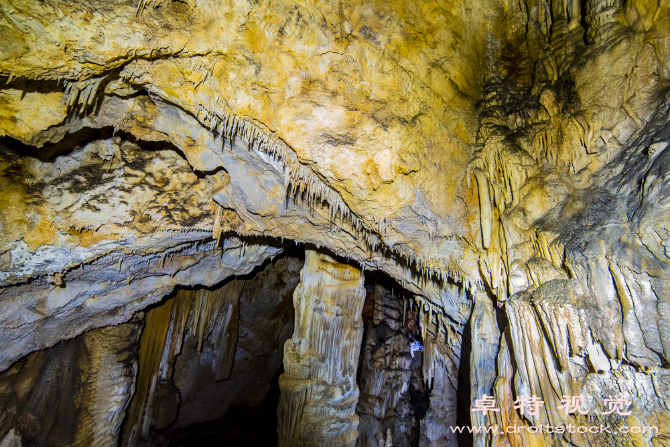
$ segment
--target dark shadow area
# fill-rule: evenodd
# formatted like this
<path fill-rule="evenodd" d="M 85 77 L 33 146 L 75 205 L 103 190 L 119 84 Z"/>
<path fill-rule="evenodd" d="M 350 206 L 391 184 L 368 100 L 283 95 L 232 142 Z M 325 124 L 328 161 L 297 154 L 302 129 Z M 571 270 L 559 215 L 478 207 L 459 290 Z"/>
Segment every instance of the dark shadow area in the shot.
<path fill-rule="evenodd" d="M 0 145 L 7 148 L 21 156 L 26 156 L 35 158 L 43 162 L 53 163 L 57 157 L 70 153 L 76 149 L 92 141 L 109 139 L 114 135 L 114 131 L 113 127 L 93 128 L 86 127 L 72 133 L 67 134 L 63 139 L 55 143 L 47 143 L 39 147 L 25 144 L 13 138 L 5 136 L 0 138 Z"/>
<path fill-rule="evenodd" d="M 256 406 L 247 406 L 240 404 L 231 406 L 223 417 L 215 420 L 183 428 L 167 430 L 164 434 L 159 435 L 164 446 L 171 447 L 219 447 L 223 445 L 236 446 L 274 447 L 278 445 L 277 432 L 277 410 L 280 394 L 279 377 L 284 371 L 283 367 L 273 376 L 270 390 L 260 404 Z"/>
<path fill-rule="evenodd" d="M 471 320 L 469 317 L 465 326 L 464 325 L 460 361 L 458 376 L 458 386 L 457 413 L 456 426 L 471 426 L 471 407 L 470 358 L 472 349 L 471 326 Z M 465 432 L 458 434 L 459 447 L 469 447 L 473 445 L 473 434 Z"/>
<path fill-rule="evenodd" d="M 57 157 L 68 154 L 79 148 L 93 141 L 102 140 L 107 140 L 115 136 L 119 137 L 124 141 L 135 143 L 142 149 L 149 151 L 171 150 L 179 154 L 182 158 L 186 159 L 182 150 L 169 141 L 149 141 L 136 138 L 134 135 L 121 130 L 115 130 L 110 125 L 102 128 L 95 128 L 85 127 L 75 132 L 69 133 L 60 141 L 53 143 L 45 143 L 40 147 L 29 145 L 10 137 L 0 137 L 0 146 L 10 150 L 21 156 L 26 156 L 35 158 L 43 162 L 53 163 Z"/>
<path fill-rule="evenodd" d="M 414 412 L 416 419 L 416 423 L 415 430 L 420 434 L 420 426 L 430 407 L 430 390 L 424 387 L 424 379 L 422 370 L 423 356 L 423 352 L 416 352 L 412 362 L 412 372 L 413 370 L 412 382 L 409 389 L 410 404 Z M 420 436 L 416 436 L 413 440 L 412 447 L 419 447 L 420 441 Z"/>
<path fill-rule="evenodd" d="M 583 38 L 583 43 L 588 44 L 587 36 L 588 28 L 588 24 L 586 18 L 588 12 L 587 9 L 587 0 L 580 0 L 579 3 L 580 23 L 584 31 Z"/>
<path fill-rule="evenodd" d="M 22 91 L 22 99 L 28 93 L 35 93 L 46 94 L 65 90 L 65 86 L 62 82 L 55 80 L 48 80 L 44 79 L 36 80 L 20 77 L 12 78 L 10 82 L 10 76 L 3 75 L 5 76 L 0 77 L 0 85 L 2 85 L 4 89 L 14 89 Z"/>
<path fill-rule="evenodd" d="M 237 446 L 277 446 L 277 409 L 280 397 L 279 378 L 284 371 L 282 360 L 285 340 L 293 331 L 293 290 L 298 284 L 300 270 L 304 263 L 304 246 L 299 247 L 291 241 L 273 241 L 285 250 L 273 259 L 269 259 L 248 274 L 231 277 L 211 287 L 185 287 L 175 291 L 160 303 L 145 309 L 147 325 L 143 331 L 152 335 L 152 321 L 158 321 L 152 312 L 160 312 L 162 306 L 169 305 L 176 310 L 185 290 L 194 292 L 191 311 L 183 321 L 185 325 L 179 336 L 182 341 L 178 352 L 168 361 L 170 371 L 165 379 L 158 382 L 154 392 L 148 392 L 150 404 L 141 412 L 143 418 L 152 418 L 138 425 L 128 410 L 122 429 L 135 444 L 142 447 Z M 234 352 L 229 372 L 219 377 L 215 376 L 210 366 L 217 353 L 230 351 Z M 198 328 L 193 319 L 210 318 L 206 315 L 223 315 L 226 303 L 233 303 L 230 320 L 215 317 Z M 245 243 L 274 242 L 265 238 L 243 238 Z M 217 293 L 221 290 L 237 290 L 232 302 L 229 295 Z M 226 331 L 226 338 L 215 338 L 219 325 Z M 145 434 L 135 435 L 139 427 L 145 427 Z M 139 363 L 143 365 L 143 352 L 140 348 Z M 144 394 L 151 386 L 138 387 Z M 141 365 L 138 377 L 143 377 Z"/>
<path fill-rule="evenodd" d="M 386 274 L 382 272 L 377 270 L 371 271 L 365 271 L 365 281 L 366 287 L 370 285 L 378 284 L 382 286 L 386 289 L 391 292 L 395 295 L 400 297 L 405 296 L 409 298 L 413 295 L 404 289 L 398 282 Z"/>
<path fill-rule="evenodd" d="M 391 434 L 393 446 L 419 446 L 421 435 L 421 424 L 430 408 L 430 390 L 426 388 L 423 376 L 423 354 L 420 348 L 412 349 L 423 344 L 417 318 L 416 305 L 413 310 L 409 307 L 414 295 L 401 287 L 394 279 L 379 271 L 365 271 L 366 297 L 362 314 L 364 332 L 357 373 L 357 382 L 360 392 L 356 412 L 359 417 L 359 442 L 363 445 L 375 445 L 379 442 L 384 442 L 387 435 Z"/>

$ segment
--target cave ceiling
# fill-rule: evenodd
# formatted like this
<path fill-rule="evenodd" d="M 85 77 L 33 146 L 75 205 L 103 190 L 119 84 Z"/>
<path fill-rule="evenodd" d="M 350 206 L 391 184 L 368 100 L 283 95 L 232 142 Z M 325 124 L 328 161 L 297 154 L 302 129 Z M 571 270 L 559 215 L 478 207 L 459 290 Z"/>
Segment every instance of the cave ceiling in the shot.
<path fill-rule="evenodd" d="M 514 365 L 537 365 L 516 374 L 515 388 L 556 400 L 562 391 L 594 386 L 604 390 L 614 383 L 651 383 L 652 377 L 669 377 L 670 339 L 670 3 L 660 0 L 305 1 L 134 0 L 130 1 L 1 0 L 0 11 L 0 373 L 23 356 L 96 328 L 122 323 L 181 286 L 213 286 L 228 278 L 247 274 L 295 243 L 326 252 L 360 269 L 382 271 L 414 296 L 423 315 L 458 348 L 466 330 L 480 331 L 486 349 L 472 350 L 473 378 L 483 365 L 498 372 L 500 381 L 481 387 L 506 402 Z M 435 353 L 424 369 L 437 378 L 435 368 L 458 364 L 434 346 Z M 657 385 L 655 393 L 638 392 L 659 415 L 668 390 Z M 532 421 L 557 423 L 556 414 L 546 413 Z"/>
<path fill-rule="evenodd" d="M 358 263 L 385 270 L 462 321 L 466 306 L 442 292 L 438 282 L 448 279 L 479 283 L 476 242 L 480 238 L 475 206 L 469 204 L 465 169 L 473 154 L 477 122 L 474 106 L 484 77 L 485 34 L 477 33 L 493 21 L 494 5 L 438 2 L 346 4 L 286 2 L 142 2 L 16 2 L 3 2 L 1 71 L 5 76 L 0 134 L 30 148 L 30 158 L 17 158 L 21 150 L 5 154 L 3 188 L 11 205 L 3 210 L 2 239 L 7 267 L 1 274 L 4 286 L 35 280 L 67 287 L 60 276 L 105 258 L 140 250 L 146 258 L 177 245 L 173 232 L 195 244 L 220 234 L 290 240 L 323 246 Z M 80 147 L 69 153 L 58 153 L 58 143 L 73 135 L 81 135 Z M 167 142 L 172 151 L 154 150 L 148 155 L 136 146 L 144 142 Z M 105 140 L 86 142 L 84 134 L 105 131 Z"/>

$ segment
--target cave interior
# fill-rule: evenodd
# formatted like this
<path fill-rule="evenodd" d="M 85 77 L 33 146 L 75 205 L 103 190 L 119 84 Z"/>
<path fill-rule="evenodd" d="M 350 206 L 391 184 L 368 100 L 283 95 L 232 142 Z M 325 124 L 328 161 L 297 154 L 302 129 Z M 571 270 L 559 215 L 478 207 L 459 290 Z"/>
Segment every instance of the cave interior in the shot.
<path fill-rule="evenodd" d="M 188 447 L 192 446 L 369 447 L 670 447 L 670 2 L 664 0 L 91 0 L 0 0 L 0 447 Z"/>

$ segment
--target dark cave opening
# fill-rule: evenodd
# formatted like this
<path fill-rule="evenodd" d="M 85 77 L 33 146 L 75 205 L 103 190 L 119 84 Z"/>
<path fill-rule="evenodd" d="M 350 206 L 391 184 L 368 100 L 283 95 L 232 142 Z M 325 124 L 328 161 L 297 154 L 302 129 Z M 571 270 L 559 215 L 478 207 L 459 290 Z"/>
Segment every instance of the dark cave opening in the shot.
<path fill-rule="evenodd" d="M 423 343 L 416 313 L 407 308 L 412 295 L 401 287 L 394 279 L 379 271 L 372 271 L 365 274 L 366 297 L 363 312 L 364 332 L 357 372 L 357 382 L 360 392 L 356 413 L 359 417 L 359 445 L 375 445 L 379 442 L 386 442 L 387 431 L 395 446 L 419 446 L 421 426 L 430 405 L 430 390 L 426 387 L 423 375 L 423 351 L 411 351 L 412 342 Z"/>
<path fill-rule="evenodd" d="M 292 244 L 272 260 L 267 260 L 250 273 L 233 277 L 215 286 L 203 289 L 197 287 L 182 289 L 174 293 L 158 307 L 165 306 L 170 300 L 174 300 L 173 309 L 179 307 L 178 300 L 189 294 L 193 295 L 191 312 L 185 321 L 182 349 L 172 360 L 171 372 L 156 388 L 153 395 L 147 393 L 147 399 L 153 399 L 154 405 L 144 405 L 143 417 L 149 417 L 150 429 L 140 436 L 137 445 L 168 447 L 177 446 L 241 445 L 277 446 L 277 406 L 279 399 L 278 379 L 283 372 L 283 344 L 292 335 L 294 312 L 292 298 L 304 260 L 304 248 Z M 227 320 L 215 312 L 211 323 L 195 323 L 206 317 L 206 313 L 196 309 L 215 308 L 226 309 L 226 304 L 233 310 Z M 232 352 L 227 361 L 227 368 L 215 367 L 217 352 Z M 132 406 L 123 428 L 126 437 L 138 428 L 132 422 Z M 217 326 L 227 326 L 228 336 L 217 339 Z M 138 380 L 147 379 L 142 373 L 142 341 L 140 341 L 140 369 Z M 170 396 L 169 389 L 174 389 L 175 393 Z M 151 322 L 149 313 L 145 319 Z M 168 395 L 167 399 L 157 397 Z"/>
<path fill-rule="evenodd" d="M 222 417 L 215 420 L 177 429 L 168 429 L 156 436 L 156 444 L 167 447 L 197 447 L 220 446 L 224 441 L 225 445 L 244 446 L 273 447 L 278 446 L 277 437 L 277 408 L 280 396 L 279 377 L 284 371 L 283 365 L 272 378 L 270 389 L 262 401 L 252 406 L 241 403 L 231 406 Z"/>
<path fill-rule="evenodd" d="M 182 158 L 186 159 L 182 150 L 170 141 L 154 141 L 138 138 L 130 133 L 108 126 L 99 128 L 89 127 L 83 127 L 73 132 L 69 132 L 57 141 L 44 143 L 38 146 L 27 144 L 11 137 L 7 136 L 0 137 L 0 149 L 13 152 L 20 156 L 32 157 L 44 162 L 52 163 L 60 156 L 66 155 L 91 142 L 98 140 L 108 140 L 116 136 L 122 140 L 134 143 L 144 150 L 153 151 L 170 150 L 179 154 Z"/>
<path fill-rule="evenodd" d="M 108 371 L 111 377 L 123 376 L 135 390 L 125 410 L 120 436 L 121 444 L 151 447 L 178 447 L 226 445 L 277 446 L 279 378 L 284 371 L 284 345 L 293 333 L 295 312 L 293 298 L 305 261 L 305 245 L 291 244 L 279 255 L 262 263 L 250 273 L 231 277 L 212 287 L 179 287 L 159 302 L 145 308 L 127 323 L 91 331 L 46 351 L 49 355 L 33 354 L 37 360 L 20 361 L 9 375 L 0 376 L 0 382 L 35 375 L 33 363 L 39 368 L 36 379 L 49 382 L 48 393 L 38 402 L 23 402 L 20 396 L 5 396 L 6 404 L 30 415 L 42 415 L 39 423 L 30 425 L 31 417 L 18 424 L 27 442 L 46 428 L 59 425 L 59 415 L 45 413 L 60 386 L 69 386 L 80 391 L 70 393 L 68 407 L 80 412 L 77 401 L 89 391 L 86 384 L 95 375 L 102 346 L 112 346 L 111 354 L 120 360 L 116 370 Z M 411 341 L 423 342 L 416 305 L 411 309 L 413 295 L 384 273 L 370 270 L 364 274 L 365 301 L 361 318 L 365 327 L 357 368 L 359 434 L 369 440 L 383 439 L 389 429 L 395 446 L 419 446 L 422 427 L 431 405 L 431 390 L 426 383 L 423 371 L 423 352 L 410 350 Z M 54 359 L 68 345 L 76 358 Z M 72 427 L 56 445 L 69 445 L 74 432 Z M 384 376 L 382 390 L 376 389 L 374 374 Z M 383 416 L 371 411 L 379 401 L 385 409 Z M 63 370 L 63 361 L 70 365 Z"/>
<path fill-rule="evenodd" d="M 57 157 L 68 154 L 90 142 L 97 140 L 106 140 L 114 136 L 114 129 L 110 127 L 96 128 L 84 127 L 76 131 L 68 133 L 61 139 L 56 142 L 45 143 L 40 146 L 29 145 L 8 136 L 0 137 L 0 147 L 4 150 L 8 149 L 21 156 L 26 156 L 35 158 L 43 162 L 53 163 Z"/>

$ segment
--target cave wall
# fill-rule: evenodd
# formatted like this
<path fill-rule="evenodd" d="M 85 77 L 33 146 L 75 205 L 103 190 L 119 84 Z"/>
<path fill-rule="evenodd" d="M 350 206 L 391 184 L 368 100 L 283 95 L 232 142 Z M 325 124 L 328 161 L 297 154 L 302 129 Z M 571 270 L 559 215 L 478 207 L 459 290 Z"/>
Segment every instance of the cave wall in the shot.
<path fill-rule="evenodd" d="M 405 282 L 407 287 L 458 313 L 467 304 L 443 302 L 440 287 L 419 278 L 452 276 L 478 282 L 477 261 L 468 243 L 476 229 L 467 201 L 450 199 L 465 187 L 463 174 L 474 141 L 477 121 L 471 111 L 483 78 L 484 37 L 471 31 L 482 28 L 495 9 L 488 2 L 473 8 L 463 1 L 449 6 L 433 3 L 348 5 L 275 3 L 164 2 L 99 4 L 17 3 L 2 6 L 12 20 L 3 25 L 3 38 L 11 42 L 1 60 L 8 87 L 3 90 L 6 117 L 0 134 L 37 149 L 62 141 L 67 134 L 106 127 L 125 131 L 141 141 L 168 141 L 181 150 L 216 206 L 209 217 L 210 206 L 199 207 L 200 220 L 173 220 L 150 205 L 164 202 L 137 203 L 111 220 L 103 208 L 66 223 L 48 218 L 61 212 L 42 208 L 32 217 L 39 220 L 40 231 L 30 231 L 29 252 L 56 246 L 64 230 L 93 231 L 101 236 L 115 232 L 117 240 L 202 229 L 216 232 L 290 239 L 312 243 L 386 271 Z M 2 253 L 9 272 L 20 269 L 12 245 L 26 235 L 25 212 L 12 209 L 6 216 L 8 250 Z M 61 263 L 24 272 L 31 277 L 47 276 L 92 260 L 95 255 L 86 253 L 78 260 L 65 254 Z M 20 177 L 15 194 L 23 202 L 36 182 Z M 109 149 L 103 155 L 112 167 L 120 161 Z M 41 104 L 33 113 L 50 117 L 38 120 L 29 110 L 36 100 Z M 39 35 L 37 43 L 18 37 L 28 33 Z M 448 148 L 450 156 L 444 159 L 434 147 Z M 201 199 L 187 195 L 192 207 Z M 43 61 L 56 66 L 44 71 Z M 29 21 L 36 29 L 23 28 Z"/>
<path fill-rule="evenodd" d="M 258 405 L 269 391 L 272 378 L 280 372 L 283 346 L 293 329 L 292 293 L 298 283 L 302 260 L 292 257 L 281 257 L 245 277 L 230 280 L 212 289 L 183 289 L 160 305 L 147 312 L 145 329 L 139 342 L 139 368 L 136 381 L 136 390 L 123 429 L 122 446 L 132 446 L 142 442 L 160 442 L 175 429 L 217 419 L 224 415 L 231 404 L 246 406 Z"/>
<path fill-rule="evenodd" d="M 414 361 L 415 354 L 411 352 L 409 333 L 407 326 L 407 297 L 393 295 L 393 288 L 389 289 L 380 284 L 372 284 L 370 288 L 366 287 L 367 299 L 372 307 L 365 332 L 359 365 L 359 376 L 360 396 L 356 411 L 359 418 L 359 435 L 356 442 L 356 447 L 375 447 L 386 442 L 389 429 L 391 441 L 397 445 L 411 445 L 418 436 L 419 421 L 411 401 L 410 387 L 417 384 L 411 382 L 412 374 L 421 374 L 421 361 Z"/>
<path fill-rule="evenodd" d="M 51 349 L 36 352 L 18 361 L 0 376 L 0 437 L 2 445 L 17 446 L 44 445 L 55 446 L 115 446 L 134 391 L 137 370 L 138 344 L 143 325 L 142 316 L 138 315 L 128 323 L 94 330 L 69 341 L 62 341 Z"/>
<path fill-rule="evenodd" d="M 293 330 L 292 294 L 298 283 L 303 261 L 294 257 L 282 257 L 242 279 L 235 279 L 211 289 L 183 289 L 145 313 L 141 312 L 128 323 L 96 329 L 43 351 L 36 352 L 18 361 L 0 377 L 0 437 L 5 443 L 15 438 L 21 446 L 73 446 L 154 445 L 169 440 L 170 430 L 220 418 L 231 404 L 252 407 L 261 403 L 269 391 L 273 377 L 280 372 L 284 344 Z"/>
<path fill-rule="evenodd" d="M 670 4 L 654 0 L 515 0 L 400 2 L 149 1 L 83 2 L 7 0 L 0 5 L 0 255 L 0 365 L 9 407 L 37 415 L 42 405 L 11 380 L 21 370 L 40 384 L 42 359 L 55 346 L 76 363 L 83 338 L 114 324 L 126 328 L 140 311 L 147 311 L 146 336 L 160 344 L 140 343 L 137 382 L 132 404 L 115 404 L 114 416 L 128 410 L 141 437 L 157 427 L 201 421 L 196 409 L 181 417 L 174 409 L 223 392 L 235 375 L 233 333 L 248 345 L 251 363 L 269 352 L 254 345 L 257 338 L 281 345 L 282 328 L 259 334 L 252 317 L 234 329 L 246 285 L 239 278 L 298 242 L 339 259 L 351 270 L 381 270 L 404 288 L 423 343 L 421 379 L 431 399 L 419 436 L 423 445 L 453 445 L 459 388 L 468 387 L 471 406 L 485 395 L 492 396 L 499 411 L 471 413 L 469 423 L 500 426 L 553 424 L 668 425 L 669 285 Z M 532 433 L 475 434 L 475 445 L 655 445 L 667 443 L 665 435 L 602 436 Z M 180 287 L 209 287 L 229 281 L 219 307 L 203 307 L 207 293 L 177 295 L 170 306 L 150 308 Z M 57 425 L 64 443 L 99 432 L 94 419 Z M 546 403 L 537 415 L 516 411 L 515 399 L 534 394 Z M 631 415 L 607 415 L 607 398 L 618 395 L 630 402 Z M 558 410 L 565 396 L 584 396 L 586 415 Z M 63 372 L 61 383 L 94 396 L 93 386 Z M 30 437 L 35 430 L 11 421 L 0 435 Z M 267 297 L 285 296 L 290 286 L 268 281 Z M 469 319 L 470 357 L 461 360 L 461 342 Z M 297 308 L 309 309 L 323 292 L 314 288 Z M 354 436 L 354 415 L 346 404 L 351 423 L 344 432 Z M 470 381 L 457 380 L 467 362 Z M 202 310 L 218 322 L 195 318 Z M 165 403 L 152 415 L 152 399 Z M 313 323 L 298 322 L 299 335 Z M 76 423 L 90 427 L 84 436 Z"/>
<path fill-rule="evenodd" d="M 476 208 L 451 198 L 456 190 L 465 191 L 464 173 L 476 132 L 477 117 L 470 113 L 482 81 L 484 37 L 463 38 L 495 13 L 489 2 L 472 9 L 465 1 L 447 6 L 435 3 L 348 5 L 285 3 L 154 2 L 137 4 L 123 1 L 115 3 L 3 2 L 1 72 L 5 83 L 2 94 L 2 239 L 0 285 L 4 299 L 1 369 L 28 354 L 98 327 L 127 321 L 135 312 L 153 304 L 179 286 L 210 286 L 245 272 L 281 251 L 285 239 L 309 243 L 356 261 L 362 267 L 382 269 L 458 323 L 467 319 L 469 300 L 443 291 L 439 282 L 450 276 L 469 284 L 480 281 L 475 253 L 471 244 Z M 450 148 L 446 160 L 435 147 Z M 448 20 L 452 31 L 441 28 Z"/>
<path fill-rule="evenodd" d="M 229 405 L 239 404 L 252 405 L 259 403 L 269 391 L 271 379 L 281 370 L 284 342 L 290 337 L 294 327 L 293 291 L 298 284 L 302 261 L 296 258 L 285 257 L 275 261 L 272 265 L 245 282 L 239 297 L 239 314 L 234 358 L 229 377 L 222 381 L 207 377 L 203 380 L 202 375 L 209 375 L 210 371 L 199 358 L 211 355 L 204 350 L 200 353 L 187 345 L 175 366 L 175 383 L 181 394 L 182 401 L 175 427 L 186 426 L 223 416 Z"/>
<path fill-rule="evenodd" d="M 478 438 L 494 445 L 550 444 L 573 445 L 662 445 L 668 412 L 666 405 L 667 348 L 666 305 L 668 286 L 667 180 L 668 112 L 668 7 L 666 3 L 598 1 L 584 2 L 509 2 L 505 11 L 510 24 L 499 39 L 492 40 L 487 81 L 479 108 L 478 150 L 470 165 L 479 194 L 483 252 L 479 263 L 494 297 L 485 313 L 505 312 L 498 329 L 503 333 L 496 351 L 489 341 L 473 354 L 472 376 L 480 395 L 494 396 L 498 411 L 478 415 L 478 420 L 504 427 L 552 425 L 658 426 L 661 434 L 577 433 L 557 435 L 525 432 Z M 518 396 L 536 396 L 545 403 L 534 415 L 513 409 Z M 568 413 L 559 408 L 573 396 L 583 396 L 583 406 Z M 472 320 L 474 349 L 474 333 L 492 333 L 489 321 Z M 616 397 L 627 400 L 624 410 L 613 412 L 607 400 Z M 495 382 L 489 374 L 492 365 L 497 365 Z"/>

